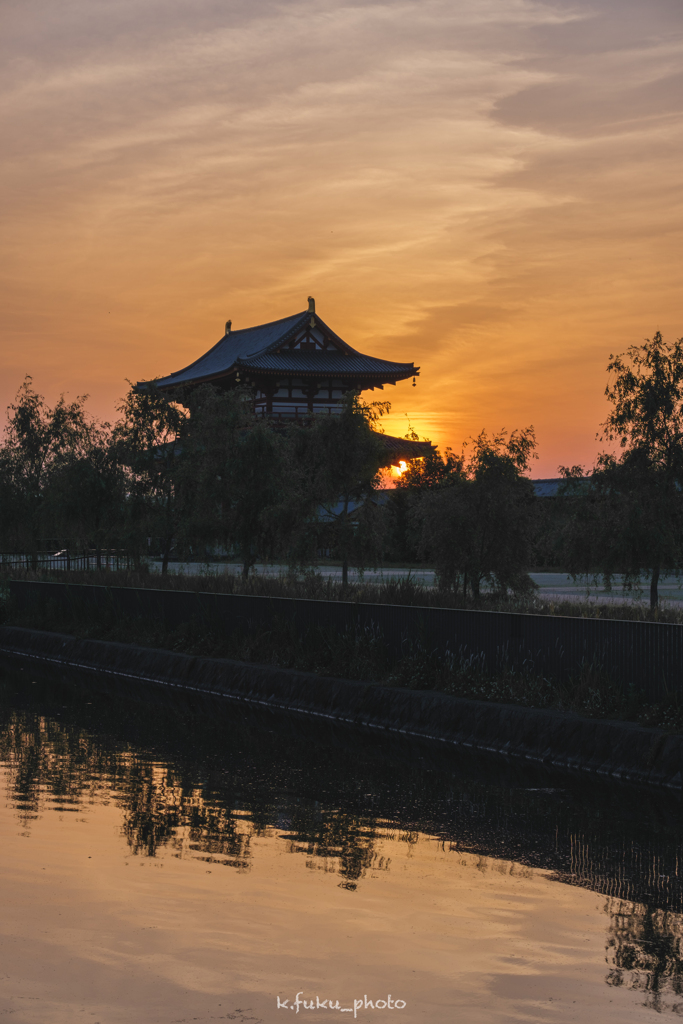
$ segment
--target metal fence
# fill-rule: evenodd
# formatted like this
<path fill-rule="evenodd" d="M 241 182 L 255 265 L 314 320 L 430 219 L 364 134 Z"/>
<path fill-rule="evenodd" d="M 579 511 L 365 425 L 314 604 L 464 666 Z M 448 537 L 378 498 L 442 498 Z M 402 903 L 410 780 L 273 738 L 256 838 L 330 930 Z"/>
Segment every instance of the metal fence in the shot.
<path fill-rule="evenodd" d="M 96 553 L 90 552 L 73 554 L 65 550 L 55 553 L 39 552 L 35 558 L 29 554 L 0 553 L 0 571 L 25 570 L 94 570 L 98 568 L 98 562 Z M 124 552 L 104 550 L 100 554 L 100 568 L 115 570 L 129 568 L 133 561 L 132 557 Z"/>
<path fill-rule="evenodd" d="M 125 588 L 51 582 L 10 581 L 10 595 L 19 616 L 42 610 L 71 608 L 74 614 L 114 615 L 118 618 L 150 621 L 169 630 L 192 620 L 228 635 L 233 630 L 263 631 L 285 622 L 301 632 L 318 629 L 338 632 L 372 629 L 382 636 L 393 656 L 400 657 L 418 645 L 426 651 L 449 652 L 457 658 L 474 658 L 487 673 L 513 668 L 559 679 L 570 678 L 590 665 L 622 688 L 636 687 L 654 700 L 668 691 L 683 692 L 683 626 L 660 623 L 437 608 L 133 588 Z"/>

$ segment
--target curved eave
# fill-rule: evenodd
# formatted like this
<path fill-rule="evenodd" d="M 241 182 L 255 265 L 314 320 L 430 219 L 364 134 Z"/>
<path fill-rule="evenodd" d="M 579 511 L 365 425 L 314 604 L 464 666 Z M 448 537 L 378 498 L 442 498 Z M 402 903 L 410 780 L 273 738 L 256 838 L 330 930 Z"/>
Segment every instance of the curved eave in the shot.
<path fill-rule="evenodd" d="M 238 361 L 232 367 L 219 373 L 211 374 L 183 381 L 175 381 L 171 378 L 163 378 L 159 381 L 145 381 L 136 383 L 135 388 L 142 390 L 153 384 L 160 390 L 174 390 L 227 379 L 237 372 L 248 372 L 254 376 L 280 378 L 284 377 L 319 378 L 323 377 L 373 380 L 380 383 L 404 380 L 419 375 L 419 367 L 410 366 L 396 372 L 350 370 L 346 371 L 323 369 L 318 370 L 294 368 L 288 369 L 276 369 L 253 367 L 246 362 Z"/>
<path fill-rule="evenodd" d="M 346 372 L 322 370 L 318 371 L 312 370 L 276 370 L 251 369 L 248 367 L 241 367 L 240 370 L 248 371 L 255 377 L 292 378 L 339 378 L 376 380 L 381 381 L 401 380 L 418 375 L 418 370 L 412 370 L 401 373 L 395 374 L 367 371 L 350 371 Z"/>
<path fill-rule="evenodd" d="M 150 381 L 137 382 L 135 386 L 135 390 L 147 388 L 150 384 L 155 386 L 160 390 L 171 390 L 195 387 L 197 384 L 208 383 L 228 377 L 236 371 L 234 366 L 227 370 L 195 377 L 188 380 L 174 380 L 173 376 Z"/>
<path fill-rule="evenodd" d="M 385 367 L 371 368 L 364 368 L 357 366 L 351 366 L 347 369 L 339 366 L 298 366 L 294 365 L 277 367 L 265 366 L 252 363 L 248 360 L 237 359 L 231 371 L 247 372 L 255 376 L 284 377 L 327 377 L 368 378 L 389 380 L 393 379 L 400 380 L 419 375 L 420 368 L 410 364 L 391 364 Z"/>
<path fill-rule="evenodd" d="M 410 461 L 417 458 L 423 458 L 436 451 L 436 446 L 428 441 L 415 441 L 405 438 L 399 438 L 391 435 L 381 434 L 380 438 L 387 453 L 384 465 L 397 465 L 401 461 Z"/>

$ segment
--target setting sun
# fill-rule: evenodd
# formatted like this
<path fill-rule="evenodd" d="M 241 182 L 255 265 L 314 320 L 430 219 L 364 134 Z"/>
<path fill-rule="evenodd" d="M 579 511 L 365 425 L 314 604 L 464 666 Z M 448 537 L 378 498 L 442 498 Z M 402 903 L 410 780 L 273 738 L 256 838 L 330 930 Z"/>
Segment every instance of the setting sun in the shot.
<path fill-rule="evenodd" d="M 392 464 L 390 468 L 390 477 L 392 481 L 394 481 L 399 478 L 405 473 L 408 468 L 407 461 L 401 460 L 398 465 Z"/>

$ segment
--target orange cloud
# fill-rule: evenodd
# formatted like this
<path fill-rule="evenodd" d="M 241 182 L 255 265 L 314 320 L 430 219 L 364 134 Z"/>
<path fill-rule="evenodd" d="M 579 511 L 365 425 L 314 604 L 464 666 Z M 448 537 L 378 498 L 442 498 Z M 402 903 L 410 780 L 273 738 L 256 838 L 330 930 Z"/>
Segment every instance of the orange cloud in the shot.
<path fill-rule="evenodd" d="M 681 44 L 679 10 L 665 0 L 595 0 L 570 6 L 526 0 L 428 0 L 375 3 L 179 0 L 171 5 L 155 0 L 72 0 L 58 12 L 44 0 L 14 6 L 6 25 L 1 106 L 4 146 L 3 310 L 0 400 L 9 401 L 27 371 L 46 394 L 91 392 L 93 411 L 109 418 L 126 382 L 167 373 L 195 359 L 219 338 L 227 318 L 238 328 L 293 313 L 313 294 L 322 317 L 357 349 L 422 365 L 417 388 L 405 382 L 383 394 L 394 402 L 386 430 L 405 434 L 408 419 L 419 434 L 455 447 L 479 429 L 536 425 L 540 446 L 539 475 L 555 475 L 557 463 L 591 462 L 596 450 L 594 435 L 603 414 L 606 358 L 660 328 L 667 337 L 683 335 L 680 280 Z"/>

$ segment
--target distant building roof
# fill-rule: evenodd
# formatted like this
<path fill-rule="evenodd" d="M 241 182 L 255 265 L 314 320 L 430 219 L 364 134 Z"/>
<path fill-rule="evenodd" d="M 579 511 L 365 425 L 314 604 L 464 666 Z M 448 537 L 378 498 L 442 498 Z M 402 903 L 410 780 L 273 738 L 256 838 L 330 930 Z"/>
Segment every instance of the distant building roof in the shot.
<path fill-rule="evenodd" d="M 247 370 L 260 375 L 318 376 L 372 379 L 375 386 L 382 382 L 391 383 L 416 375 L 420 369 L 412 363 L 401 363 L 380 359 L 360 353 L 345 342 L 323 322 L 315 312 L 314 305 L 305 311 L 270 323 L 233 331 L 227 326 L 226 334 L 206 353 L 184 368 L 156 381 L 157 388 L 166 389 L 219 380 Z"/>
<path fill-rule="evenodd" d="M 590 478 L 588 477 L 580 478 L 568 481 L 565 477 L 555 478 L 536 479 L 531 481 L 537 497 L 557 497 L 560 492 L 560 488 L 565 487 L 570 483 L 578 484 L 584 487 L 588 485 Z"/>
<path fill-rule="evenodd" d="M 531 481 L 533 485 L 535 493 L 537 497 L 553 497 L 557 496 L 558 491 L 560 484 L 565 483 L 564 478 L 548 478 L 544 479 L 535 479 Z"/>

